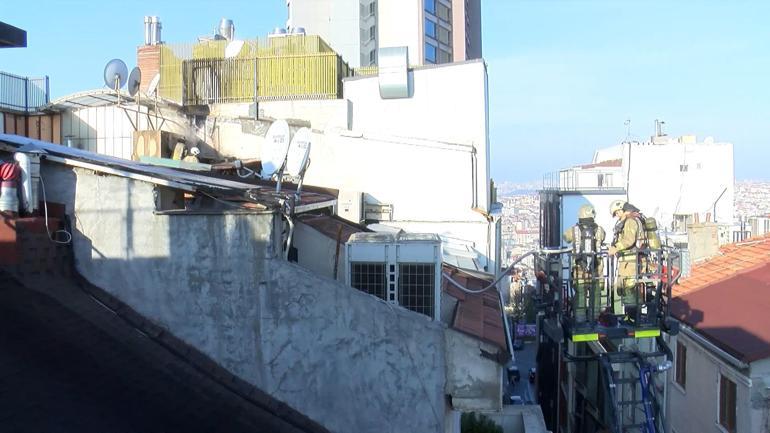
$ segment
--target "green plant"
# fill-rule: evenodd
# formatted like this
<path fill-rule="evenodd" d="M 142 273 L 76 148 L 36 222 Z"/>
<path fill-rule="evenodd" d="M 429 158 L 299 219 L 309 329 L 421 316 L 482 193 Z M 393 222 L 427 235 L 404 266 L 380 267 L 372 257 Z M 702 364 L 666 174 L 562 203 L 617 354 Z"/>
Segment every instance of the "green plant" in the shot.
<path fill-rule="evenodd" d="M 461 433 L 503 433 L 503 429 L 488 417 L 482 414 L 477 415 L 474 411 L 469 413 L 463 413 L 461 416 Z"/>

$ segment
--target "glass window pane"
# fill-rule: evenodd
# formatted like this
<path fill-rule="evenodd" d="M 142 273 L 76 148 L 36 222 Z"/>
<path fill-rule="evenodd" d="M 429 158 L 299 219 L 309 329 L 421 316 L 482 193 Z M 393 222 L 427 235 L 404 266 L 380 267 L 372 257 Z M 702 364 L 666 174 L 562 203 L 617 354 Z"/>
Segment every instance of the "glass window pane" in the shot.
<path fill-rule="evenodd" d="M 441 43 L 452 46 L 451 45 L 451 32 L 443 27 L 439 27 L 438 30 L 438 39 Z"/>
<path fill-rule="evenodd" d="M 425 34 L 433 38 L 436 38 L 436 24 L 432 21 L 428 19 L 425 19 Z"/>
<path fill-rule="evenodd" d="M 436 6 L 437 11 L 436 13 L 437 17 L 447 23 L 451 23 L 451 16 L 450 9 L 444 5 L 440 3 L 439 3 L 437 7 Z"/>
<path fill-rule="evenodd" d="M 436 0 L 424 0 L 424 6 L 426 11 L 431 13 L 434 14 L 436 13 Z"/>
<path fill-rule="evenodd" d="M 433 45 L 426 43 L 425 46 L 425 60 L 428 62 L 433 63 L 437 62 L 436 61 L 437 48 Z"/>

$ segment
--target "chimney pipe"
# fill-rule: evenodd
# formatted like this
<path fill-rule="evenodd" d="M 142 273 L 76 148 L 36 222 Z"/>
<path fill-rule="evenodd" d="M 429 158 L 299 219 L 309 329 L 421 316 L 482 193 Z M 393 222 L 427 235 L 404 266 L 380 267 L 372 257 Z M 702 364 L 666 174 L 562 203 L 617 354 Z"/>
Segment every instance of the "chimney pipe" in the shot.
<path fill-rule="evenodd" d="M 144 25 L 145 45 L 156 45 L 161 43 L 161 32 L 162 26 L 160 21 L 157 16 L 144 16 Z"/>

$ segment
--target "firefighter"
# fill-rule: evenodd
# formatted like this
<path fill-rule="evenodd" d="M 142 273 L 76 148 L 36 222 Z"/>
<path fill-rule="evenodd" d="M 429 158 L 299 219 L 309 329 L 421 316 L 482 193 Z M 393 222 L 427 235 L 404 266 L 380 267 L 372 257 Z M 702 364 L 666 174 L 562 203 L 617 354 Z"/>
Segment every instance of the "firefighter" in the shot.
<path fill-rule="evenodd" d="M 644 271 L 646 260 L 640 250 L 646 248 L 645 231 L 638 209 L 631 204 L 621 201 L 613 201 L 610 206 L 610 210 L 613 217 L 617 218 L 614 230 L 613 240 L 608 250 L 610 256 L 617 256 L 617 276 L 615 280 L 615 289 L 627 314 L 636 310 L 638 302 L 643 300 L 638 297 L 636 292 L 638 273 Z M 616 311 L 621 309 L 616 307 Z"/>
<path fill-rule="evenodd" d="M 573 303 L 573 311 L 578 322 L 585 321 L 587 317 L 595 320 L 601 310 L 601 293 L 604 287 L 603 269 L 604 270 L 602 259 L 597 255 L 606 237 L 604 229 L 595 223 L 595 209 L 590 205 L 582 205 L 578 212 L 578 223 L 566 230 L 563 235 L 563 239 L 569 244 L 573 244 L 573 251 L 571 267 L 572 286 L 575 291 L 575 297 Z M 593 305 L 587 304 L 589 296 L 593 301 Z M 592 314 L 588 317 L 588 309 L 592 307 Z"/>

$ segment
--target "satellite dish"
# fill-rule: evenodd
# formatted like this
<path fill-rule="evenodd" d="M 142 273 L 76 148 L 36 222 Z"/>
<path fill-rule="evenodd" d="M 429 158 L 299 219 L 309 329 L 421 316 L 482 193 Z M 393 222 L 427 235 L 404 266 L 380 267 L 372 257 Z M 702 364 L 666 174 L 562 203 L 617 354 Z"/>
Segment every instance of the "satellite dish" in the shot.
<path fill-rule="evenodd" d="M 158 72 L 151 80 L 148 86 L 147 93 L 148 95 L 152 95 L 155 94 L 158 88 L 159 83 L 160 79 L 160 75 Z"/>
<path fill-rule="evenodd" d="M 134 67 L 129 75 L 127 85 L 127 89 L 130 95 L 132 96 L 136 95 L 139 90 L 140 85 L 141 81 L 141 71 L 138 67 Z"/>
<path fill-rule="evenodd" d="M 106 65 L 104 71 L 104 80 L 107 87 L 117 90 L 121 89 L 126 83 L 128 76 L 128 70 L 126 65 L 121 59 L 112 59 Z"/>
<path fill-rule="evenodd" d="M 288 152 L 285 173 L 291 176 L 298 176 L 302 175 L 307 163 L 311 146 L 311 132 L 309 128 L 303 127 L 298 130 L 294 135 L 290 143 Z"/>
<path fill-rule="evenodd" d="M 288 124 L 285 120 L 277 120 L 271 125 L 266 134 L 261 153 L 262 170 L 260 175 L 263 179 L 270 178 L 282 169 L 288 152 L 290 131 Z"/>
<path fill-rule="evenodd" d="M 238 56 L 242 49 L 244 45 L 244 40 L 234 40 L 229 42 L 225 48 L 225 58 L 233 58 Z"/>

